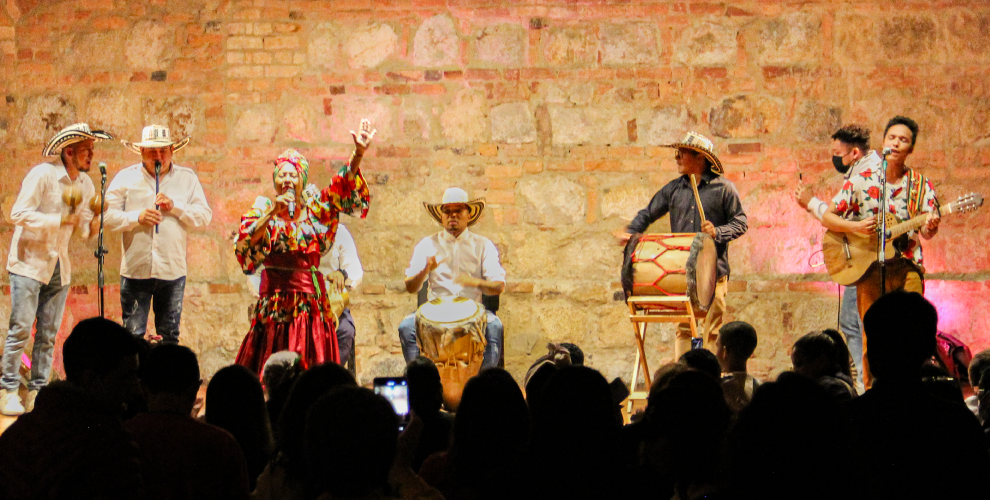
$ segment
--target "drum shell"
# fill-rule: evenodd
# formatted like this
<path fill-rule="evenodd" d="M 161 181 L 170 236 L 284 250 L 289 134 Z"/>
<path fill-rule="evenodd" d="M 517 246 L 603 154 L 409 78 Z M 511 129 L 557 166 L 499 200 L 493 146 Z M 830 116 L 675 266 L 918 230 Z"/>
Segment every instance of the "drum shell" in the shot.
<path fill-rule="evenodd" d="M 468 380 L 479 372 L 483 360 L 486 343 L 485 332 L 487 325 L 487 315 L 484 308 L 476 302 L 462 297 L 446 297 L 435 299 L 422 305 L 417 311 L 416 316 L 417 339 L 422 355 L 432 360 L 438 368 L 443 386 L 443 397 L 446 408 L 451 411 L 456 411 L 464 386 Z M 455 307 L 458 312 L 452 318 L 449 314 Z"/>
<path fill-rule="evenodd" d="M 660 233 L 634 235 L 626 245 L 622 275 L 622 284 L 627 298 L 635 296 L 688 296 L 694 310 L 701 313 L 708 310 L 714 298 L 714 291 L 717 280 L 717 252 L 713 239 L 705 233 Z"/>

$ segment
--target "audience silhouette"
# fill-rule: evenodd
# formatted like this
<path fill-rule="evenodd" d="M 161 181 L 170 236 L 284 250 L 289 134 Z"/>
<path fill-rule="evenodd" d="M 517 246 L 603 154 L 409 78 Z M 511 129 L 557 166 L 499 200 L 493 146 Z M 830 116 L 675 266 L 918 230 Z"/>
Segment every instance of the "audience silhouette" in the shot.
<path fill-rule="evenodd" d="M 256 375 L 242 365 L 232 365 L 219 370 L 211 379 L 206 392 L 206 405 L 205 418 L 206 422 L 229 432 L 236 440 L 243 452 L 247 465 L 248 479 L 252 491 L 255 487 L 257 478 L 268 463 L 273 447 L 272 433 L 262 387 Z"/>
<path fill-rule="evenodd" d="M 33 411 L 20 417 L 0 437 L 0 499 L 93 498 L 127 499 L 144 498 L 144 487 L 140 470 L 139 451 L 125 430 L 121 420 L 125 403 L 140 392 L 138 354 L 142 348 L 138 340 L 120 324 L 101 318 L 90 318 L 77 323 L 63 345 L 63 357 L 66 381 L 51 383 L 40 391 Z"/>
<path fill-rule="evenodd" d="M 1 499 L 84 498 L 137 499 L 281 499 L 296 500 L 377 499 L 436 500 L 669 498 L 674 499 L 884 499 L 979 498 L 990 475 L 990 448 L 984 429 L 990 429 L 990 350 L 976 354 L 967 370 L 975 395 L 964 401 L 965 386 L 933 362 L 938 318 L 934 307 L 918 293 L 892 292 L 875 301 L 862 321 L 869 341 L 865 354 L 876 383 L 861 396 L 854 389 L 848 349 L 837 330 L 814 331 L 799 338 L 790 349 L 794 370 L 762 384 L 746 371 L 757 345 L 757 331 L 747 323 L 735 321 L 723 325 L 713 353 L 699 348 L 657 369 L 644 410 L 625 426 L 618 402 L 628 390 L 619 378 L 609 384 L 574 343 L 551 344 L 519 382 L 503 369 L 488 368 L 466 382 L 457 414 L 442 411 L 443 384 L 434 361 L 420 356 L 405 367 L 412 418 L 402 434 L 392 404 L 357 384 L 351 372 L 332 362 L 302 370 L 295 352 L 273 354 L 260 376 L 238 365 L 222 368 L 208 381 L 204 423 L 192 415 L 202 383 L 195 353 L 176 344 L 148 347 L 115 322 L 95 317 L 78 323 L 62 349 L 67 380 L 48 385 L 39 393 L 34 411 L 21 416 L 0 438 L 0 495 Z"/>
<path fill-rule="evenodd" d="M 149 499 L 175 500 L 198 499 L 247 499 L 249 492 L 248 471 L 242 451 L 234 437 L 223 429 L 196 421 L 191 414 L 202 382 L 196 356 L 189 348 L 173 344 L 160 344 L 153 348 L 145 358 L 140 370 L 148 410 L 126 422 L 126 427 L 139 447 L 141 455 L 141 469 Z"/>
<path fill-rule="evenodd" d="M 883 296 L 874 303 L 864 316 L 863 325 L 869 342 L 866 355 L 876 383 L 864 395 L 850 401 L 844 408 L 844 417 L 850 428 L 852 441 L 866 453 L 850 455 L 853 461 L 851 470 L 859 483 L 857 488 L 865 498 L 888 499 L 923 498 L 979 498 L 985 486 L 990 464 L 988 459 L 986 439 L 976 419 L 963 405 L 948 402 L 933 396 L 924 388 L 920 376 L 921 367 L 935 352 L 938 316 L 934 306 L 919 294 L 897 291 Z M 951 467 L 952 481 L 937 472 Z"/>

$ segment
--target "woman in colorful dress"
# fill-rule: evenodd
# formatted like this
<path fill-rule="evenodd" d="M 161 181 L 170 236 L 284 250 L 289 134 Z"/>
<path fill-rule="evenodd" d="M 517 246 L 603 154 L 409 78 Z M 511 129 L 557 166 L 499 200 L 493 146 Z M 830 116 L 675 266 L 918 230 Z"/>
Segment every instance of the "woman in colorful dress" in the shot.
<path fill-rule="evenodd" d="M 339 362 L 336 334 L 336 317 L 331 310 L 327 283 L 318 269 L 321 256 L 333 246 L 340 213 L 367 215 L 370 199 L 368 187 L 358 166 L 375 133 L 365 118 L 357 133 L 351 131 L 356 146 L 350 161 L 331 182 L 329 186 L 321 190 L 308 183 L 309 162 L 294 149 L 285 150 L 276 160 L 273 176 L 276 199 L 258 197 L 250 211 L 242 217 L 235 249 L 237 259 L 246 275 L 254 273 L 263 265 L 259 298 L 250 330 L 241 346 L 235 362 L 260 374 L 268 357 L 275 352 L 286 350 L 299 353 L 304 367 L 331 361 Z"/>

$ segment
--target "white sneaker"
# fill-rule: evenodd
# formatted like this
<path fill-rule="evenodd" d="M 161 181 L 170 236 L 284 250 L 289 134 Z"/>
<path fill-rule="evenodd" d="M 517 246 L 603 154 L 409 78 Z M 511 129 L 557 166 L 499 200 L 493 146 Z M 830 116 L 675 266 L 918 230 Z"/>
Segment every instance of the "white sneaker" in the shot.
<path fill-rule="evenodd" d="M 26 399 L 24 403 L 24 412 L 32 412 L 35 405 L 35 401 L 38 394 L 37 390 L 29 391 Z"/>
<path fill-rule="evenodd" d="M 7 390 L 0 390 L 0 414 L 8 416 L 18 416 L 24 413 L 24 408 L 16 391 L 11 392 Z"/>

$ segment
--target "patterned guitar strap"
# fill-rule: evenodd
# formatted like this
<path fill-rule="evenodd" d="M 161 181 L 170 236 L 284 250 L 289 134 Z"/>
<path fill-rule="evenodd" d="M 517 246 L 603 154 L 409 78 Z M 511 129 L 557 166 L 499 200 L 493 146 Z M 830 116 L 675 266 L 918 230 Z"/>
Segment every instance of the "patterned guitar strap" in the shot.
<path fill-rule="evenodd" d="M 924 198 L 927 193 L 927 180 L 924 176 L 913 169 L 909 169 L 908 185 L 908 209 L 909 217 L 913 218 L 922 211 Z M 936 197 L 935 204 L 935 210 L 939 211 L 939 203 Z"/>

